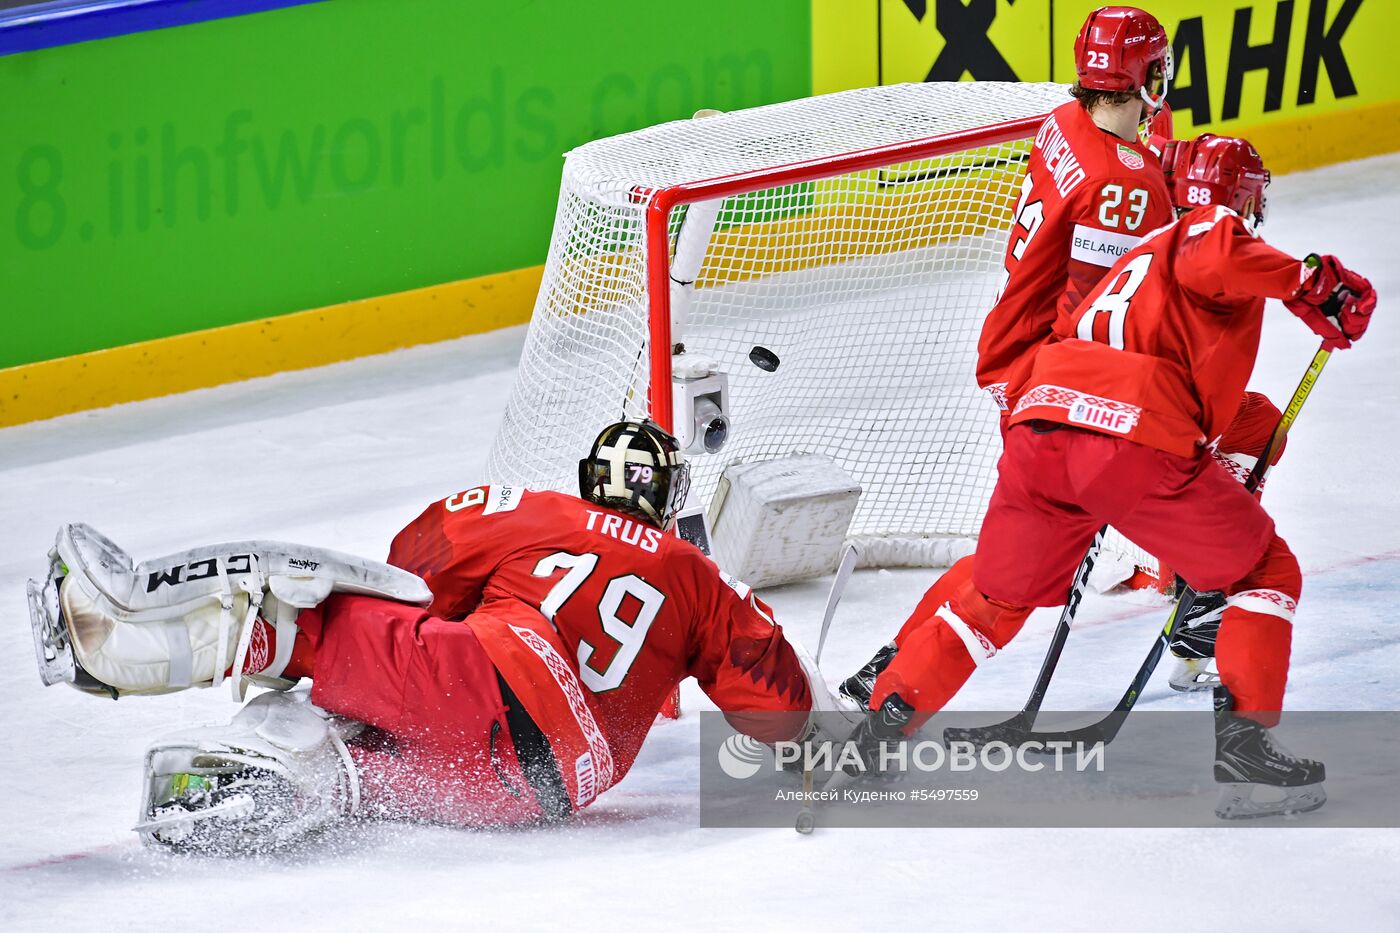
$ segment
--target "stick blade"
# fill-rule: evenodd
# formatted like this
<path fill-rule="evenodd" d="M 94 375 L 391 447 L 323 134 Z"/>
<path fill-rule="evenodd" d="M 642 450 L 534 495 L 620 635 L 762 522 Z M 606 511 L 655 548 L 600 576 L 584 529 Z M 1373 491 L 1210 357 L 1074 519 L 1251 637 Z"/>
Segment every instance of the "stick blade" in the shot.
<path fill-rule="evenodd" d="M 835 574 L 824 612 L 815 658 L 815 662 L 819 667 L 825 643 L 838 604 L 859 557 L 859 548 L 852 542 L 848 542 L 845 546 Z"/>
<path fill-rule="evenodd" d="M 994 742 L 1003 742 L 1014 747 L 1023 744 L 1030 735 L 1031 720 L 1023 713 L 1003 722 L 981 727 L 948 727 L 944 729 L 943 737 L 945 746 L 957 742 L 969 743 L 978 748 Z"/>

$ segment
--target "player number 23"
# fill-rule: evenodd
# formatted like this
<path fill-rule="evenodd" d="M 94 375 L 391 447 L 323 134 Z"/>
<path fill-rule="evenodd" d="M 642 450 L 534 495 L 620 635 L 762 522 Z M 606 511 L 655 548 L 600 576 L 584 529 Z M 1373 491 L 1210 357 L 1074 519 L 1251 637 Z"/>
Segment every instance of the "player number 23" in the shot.
<path fill-rule="evenodd" d="M 1143 222 L 1150 194 L 1145 189 L 1135 188 L 1128 192 L 1125 200 L 1123 185 L 1115 184 L 1107 184 L 1101 190 L 1102 199 L 1099 209 L 1099 221 L 1105 228 L 1116 229 L 1121 225 L 1128 231 L 1137 231 Z"/>
<path fill-rule="evenodd" d="M 618 644 L 611 660 L 599 669 L 590 663 L 596 647 L 583 639 L 579 641 L 577 654 L 581 681 L 596 694 L 620 687 L 641 649 L 648 631 L 665 601 L 665 595 L 645 581 L 630 573 L 609 580 L 597 609 L 602 632 Z M 548 577 L 564 567 L 568 571 L 552 588 L 540 606 L 541 613 L 552 622 L 556 613 L 579 589 L 596 568 L 598 556 L 592 553 L 576 554 L 560 551 L 541 559 L 532 572 L 535 577 Z M 633 622 L 624 621 L 618 614 L 623 601 L 629 595 L 640 604 Z"/>

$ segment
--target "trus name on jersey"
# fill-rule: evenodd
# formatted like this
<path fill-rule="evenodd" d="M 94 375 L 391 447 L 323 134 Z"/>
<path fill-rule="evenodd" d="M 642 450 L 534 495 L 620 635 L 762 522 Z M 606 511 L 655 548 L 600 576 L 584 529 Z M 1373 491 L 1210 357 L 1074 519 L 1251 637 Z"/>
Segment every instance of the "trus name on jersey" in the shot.
<path fill-rule="evenodd" d="M 636 546 L 649 553 L 656 553 L 664 533 L 658 529 L 619 515 L 592 510 L 587 510 L 587 529 L 619 540 L 626 544 Z"/>

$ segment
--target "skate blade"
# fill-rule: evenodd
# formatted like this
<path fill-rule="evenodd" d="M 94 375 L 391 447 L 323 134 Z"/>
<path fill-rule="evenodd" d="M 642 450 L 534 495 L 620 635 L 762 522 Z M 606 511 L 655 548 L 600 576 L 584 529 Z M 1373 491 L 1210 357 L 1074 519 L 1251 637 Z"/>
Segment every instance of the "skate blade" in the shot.
<path fill-rule="evenodd" d="M 152 813 L 146 820 L 135 825 L 132 830 L 152 841 L 168 844 L 177 844 L 186 840 L 197 823 L 212 820 L 244 820 L 253 816 L 257 805 L 252 797 L 246 794 L 235 794 L 218 803 L 195 810 L 186 810 L 178 807 L 164 813 Z"/>
<path fill-rule="evenodd" d="M 62 620 L 59 607 L 58 578 L 52 570 L 42 586 L 36 579 L 27 581 L 26 590 L 37 661 L 42 683 L 46 686 L 62 683 L 76 683 L 76 665 L 70 637 Z"/>
<path fill-rule="evenodd" d="M 1278 816 L 1290 817 L 1315 810 L 1326 804 L 1327 796 L 1321 783 L 1290 788 L 1268 787 L 1271 791 L 1283 792 L 1284 796 L 1277 800 L 1256 800 L 1253 796 L 1256 791 L 1268 786 L 1248 783 L 1224 784 L 1215 812 L 1219 819 L 1235 821 Z"/>

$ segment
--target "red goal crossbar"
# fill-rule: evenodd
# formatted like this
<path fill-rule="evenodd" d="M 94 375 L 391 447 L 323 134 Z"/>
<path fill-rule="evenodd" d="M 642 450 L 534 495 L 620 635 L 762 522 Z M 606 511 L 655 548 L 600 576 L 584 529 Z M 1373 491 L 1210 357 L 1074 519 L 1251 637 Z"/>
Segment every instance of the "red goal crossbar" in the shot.
<path fill-rule="evenodd" d="M 670 218 L 672 210 L 679 206 L 788 185 L 811 182 L 846 174 L 1033 137 L 1045 119 L 1043 114 L 977 128 L 788 164 L 768 169 L 755 170 L 670 186 L 654 191 L 648 204 L 646 218 L 647 283 L 650 324 L 650 366 L 649 405 L 651 418 L 668 431 L 672 429 L 670 258 Z"/>

